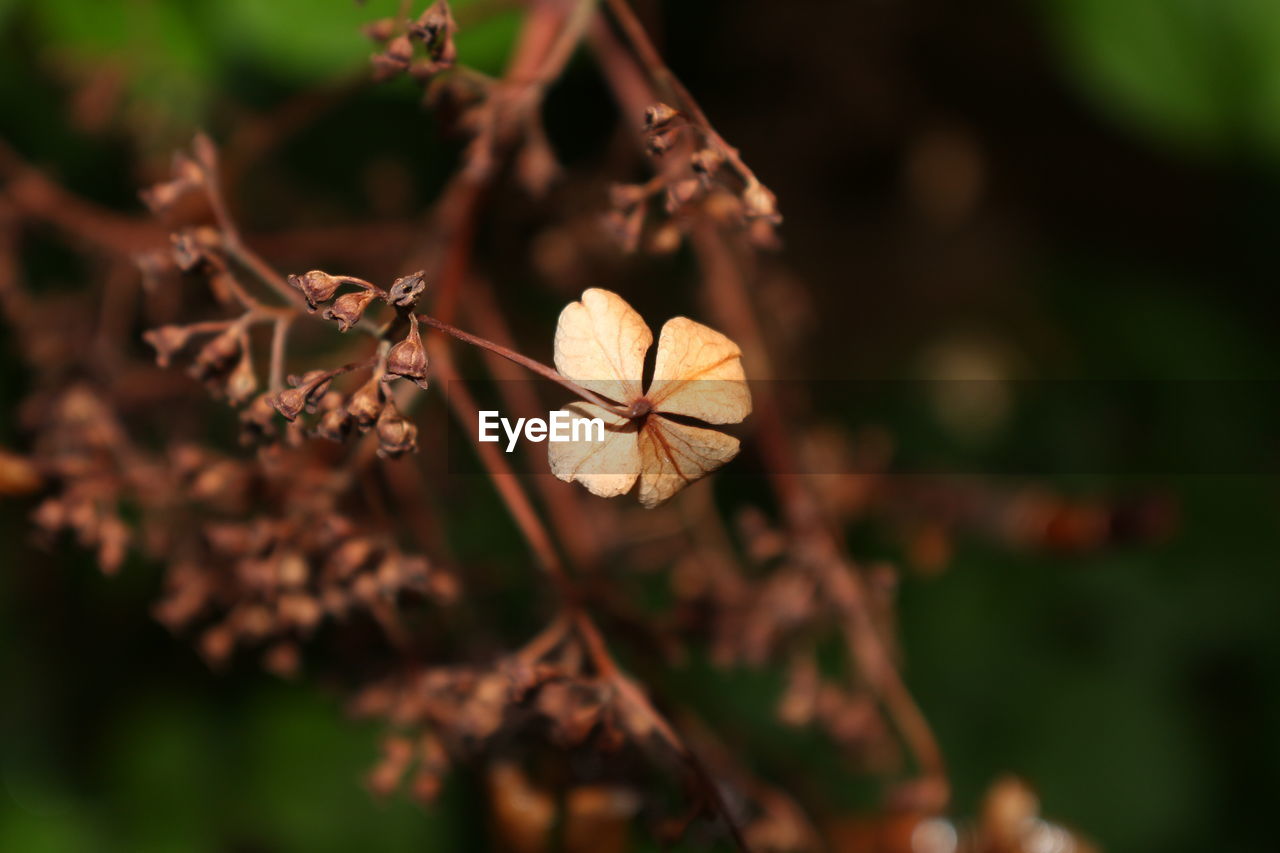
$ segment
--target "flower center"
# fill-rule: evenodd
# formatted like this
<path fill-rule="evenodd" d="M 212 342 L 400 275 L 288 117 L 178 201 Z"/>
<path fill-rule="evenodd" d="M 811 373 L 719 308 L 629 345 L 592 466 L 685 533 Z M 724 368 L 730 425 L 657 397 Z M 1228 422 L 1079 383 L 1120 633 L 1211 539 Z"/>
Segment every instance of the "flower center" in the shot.
<path fill-rule="evenodd" d="M 653 410 L 652 403 L 645 397 L 640 397 L 632 403 L 627 413 L 627 417 L 634 420 L 642 420 Z"/>

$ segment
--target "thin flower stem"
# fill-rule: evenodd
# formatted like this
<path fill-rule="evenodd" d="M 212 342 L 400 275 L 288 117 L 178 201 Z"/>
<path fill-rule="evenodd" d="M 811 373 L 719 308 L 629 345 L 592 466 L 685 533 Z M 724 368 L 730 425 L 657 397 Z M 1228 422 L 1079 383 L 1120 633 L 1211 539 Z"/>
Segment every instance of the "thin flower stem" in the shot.
<path fill-rule="evenodd" d="M 273 330 L 270 359 L 269 390 L 274 393 L 279 392 L 284 386 L 285 357 L 288 337 L 292 321 L 292 317 L 281 316 L 276 319 Z"/>
<path fill-rule="evenodd" d="M 726 142 L 714 128 L 694 97 L 666 65 L 627 0 L 606 0 L 609 10 L 623 35 L 661 97 L 670 98 L 703 137 L 708 145 L 720 153 L 748 187 L 756 186 L 760 182 L 742 159 L 738 150 Z"/>
<path fill-rule="evenodd" d="M 244 244 L 237 225 L 230 211 L 221 186 L 221 176 L 216 147 L 206 135 L 200 134 L 196 139 L 194 147 L 198 163 L 204 174 L 204 186 L 206 194 L 222 235 L 222 246 L 227 255 L 251 272 L 289 303 L 298 308 L 302 308 L 302 298 L 274 268 Z"/>
<path fill-rule="evenodd" d="M 627 409 L 568 379 L 550 367 L 501 345 L 466 332 L 428 315 L 417 315 L 419 321 L 466 343 L 483 348 L 556 382 L 580 397 L 622 417 L 626 417 Z"/>

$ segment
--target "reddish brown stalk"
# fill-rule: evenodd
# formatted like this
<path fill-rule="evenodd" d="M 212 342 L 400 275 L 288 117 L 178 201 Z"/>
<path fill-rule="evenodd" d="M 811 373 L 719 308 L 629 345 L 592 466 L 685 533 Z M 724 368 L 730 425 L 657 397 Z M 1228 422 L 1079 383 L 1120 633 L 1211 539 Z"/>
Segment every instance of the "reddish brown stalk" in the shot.
<path fill-rule="evenodd" d="M 592 524 L 582 524 L 583 503 L 572 488 L 551 477 L 535 477 L 535 487 L 547 508 L 554 527 L 575 565 L 582 568 L 594 568 L 599 556 L 600 544 Z M 499 356 L 491 355 L 489 368 L 497 381 L 498 390 L 506 405 L 518 416 L 529 418 L 538 417 L 545 411 L 533 386 L 521 380 L 522 374 L 517 365 Z M 515 342 L 495 299 L 492 289 L 487 281 L 473 277 L 469 285 L 468 316 L 474 320 L 484 336 L 510 349 L 515 349 Z M 533 455 L 532 445 L 526 445 L 526 450 Z"/>
<path fill-rule="evenodd" d="M 528 369 L 564 387 L 576 395 L 616 414 L 625 416 L 626 409 L 615 403 L 566 378 L 550 367 L 501 345 L 473 335 L 427 315 L 418 315 L 419 321 L 466 343 L 480 347 Z"/>

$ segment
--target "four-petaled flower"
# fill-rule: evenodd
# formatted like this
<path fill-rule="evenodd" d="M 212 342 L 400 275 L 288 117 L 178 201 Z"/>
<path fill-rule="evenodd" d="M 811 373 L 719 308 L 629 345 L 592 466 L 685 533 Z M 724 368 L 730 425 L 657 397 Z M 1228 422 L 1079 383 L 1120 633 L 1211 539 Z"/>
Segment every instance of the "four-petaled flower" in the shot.
<path fill-rule="evenodd" d="M 655 507 L 689 484 L 732 459 L 738 453 L 739 440 L 722 432 L 688 423 L 686 419 L 717 425 L 740 423 L 751 411 L 751 400 L 737 345 L 723 334 L 684 317 L 671 318 L 661 329 L 652 380 L 646 392 L 643 385 L 644 360 L 654 338 L 640 315 L 618 295 L 600 288 L 584 291 L 581 301 L 568 304 L 559 317 L 554 348 L 555 367 L 563 376 L 619 405 L 617 413 L 585 401 L 564 407 L 574 418 L 601 418 L 606 424 L 604 441 L 553 442 L 548 445 L 551 470 L 560 480 L 580 482 L 595 495 L 611 497 L 627 493 L 639 481 L 639 502 L 646 507 Z"/>

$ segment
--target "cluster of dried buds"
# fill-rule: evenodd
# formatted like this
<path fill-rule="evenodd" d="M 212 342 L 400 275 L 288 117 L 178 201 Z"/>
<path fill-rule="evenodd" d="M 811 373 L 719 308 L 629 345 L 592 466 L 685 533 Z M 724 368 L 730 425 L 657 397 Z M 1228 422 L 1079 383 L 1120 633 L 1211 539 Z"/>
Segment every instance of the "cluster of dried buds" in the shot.
<path fill-rule="evenodd" d="M 424 390 L 428 385 L 428 361 L 413 308 L 426 286 L 422 271 L 398 278 L 387 290 L 350 276 L 335 276 L 316 269 L 301 275 L 289 275 L 288 283 L 301 292 L 312 312 L 325 305 L 322 316 L 337 323 L 339 330 L 346 333 L 358 324 L 371 304 L 381 302 L 396 310 L 396 318 L 386 332 L 398 323 L 407 324 L 405 336 L 370 361 L 327 370 L 314 370 L 302 375 L 289 377 L 289 387 L 268 398 L 267 403 L 293 425 L 304 411 L 317 416 L 310 434 L 340 443 L 353 432 L 376 431 L 380 454 L 393 459 L 416 450 L 417 427 L 401 413 L 386 385 L 397 378 L 406 378 Z M 368 367 L 372 367 L 370 378 L 346 395 L 331 388 L 334 378 Z M 353 286 L 357 289 L 338 295 L 343 285 Z"/>
<path fill-rule="evenodd" d="M 270 495 L 267 503 L 287 508 L 279 514 L 245 512 L 231 517 L 243 520 L 210 519 L 166 575 L 165 592 L 155 609 L 157 619 L 174 631 L 200 630 L 199 649 L 212 665 L 224 665 L 236 647 L 265 648 L 264 665 L 282 675 L 293 674 L 299 663 L 299 641 L 308 637 L 326 620 L 344 621 L 354 613 L 371 613 L 382 623 L 409 599 L 451 603 L 458 593 L 454 575 L 420 556 L 404 553 L 385 533 L 368 530 L 334 507 L 344 490 L 344 475 L 298 451 L 281 451 L 292 456 L 275 458 L 269 466 L 216 457 L 196 447 L 186 447 L 172 460 L 189 494 Z"/>
<path fill-rule="evenodd" d="M 384 761 L 372 772 L 371 785 L 384 794 L 396 789 L 409 771 L 416 769 L 411 788 L 417 797 L 432 798 L 439 788 L 439 775 L 446 766 L 445 756 L 469 759 L 492 753 L 492 746 L 532 732 L 561 750 L 587 749 L 616 755 L 628 745 L 644 746 L 653 734 L 651 722 L 627 707 L 611 684 L 586 670 L 584 652 L 560 622 L 554 624 L 523 648 L 485 665 L 422 665 L 365 685 L 352 700 L 353 714 L 388 720 L 399 732 L 389 738 Z"/>
<path fill-rule="evenodd" d="M 405 72 L 420 80 L 428 80 L 443 70 L 453 67 L 456 60 L 456 49 L 453 39 L 456 27 L 449 5 L 445 0 L 437 0 L 415 20 L 387 18 L 373 22 L 366 27 L 366 34 L 385 49 L 371 58 L 375 79 L 385 80 Z M 421 46 L 422 54 L 418 55 L 416 46 Z"/>
<path fill-rule="evenodd" d="M 606 228 L 628 252 L 644 246 L 649 251 L 662 254 L 675 250 L 694 221 L 704 217 L 723 225 L 745 228 L 752 241 L 763 248 L 777 245 L 775 228 L 781 221 L 774 194 L 764 186 L 739 157 L 700 116 L 692 116 L 664 103 L 655 103 L 645 111 L 645 149 L 659 163 L 657 176 L 643 184 L 615 184 L 610 193 L 611 209 L 605 216 Z M 650 209 L 660 195 L 666 219 L 645 233 Z"/>
<path fill-rule="evenodd" d="M 164 470 L 132 451 L 123 428 L 108 404 L 88 386 L 74 385 L 26 414 L 41 425 L 34 454 L 43 475 L 62 489 L 39 505 L 33 516 L 34 525 L 48 537 L 64 529 L 74 533 L 81 546 L 95 549 L 97 561 L 103 572 L 114 573 L 122 565 L 133 536 L 122 518 L 124 501 L 139 489 L 153 496 L 163 495 Z"/>

